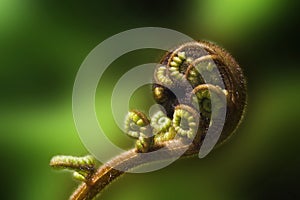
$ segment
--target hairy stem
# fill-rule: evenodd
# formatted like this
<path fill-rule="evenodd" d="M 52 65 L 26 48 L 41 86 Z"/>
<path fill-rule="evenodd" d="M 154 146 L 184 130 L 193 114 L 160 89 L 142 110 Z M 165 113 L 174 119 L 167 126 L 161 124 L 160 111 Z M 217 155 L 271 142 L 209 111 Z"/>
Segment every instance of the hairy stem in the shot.
<path fill-rule="evenodd" d="M 165 142 L 161 144 L 159 148 L 164 147 L 161 153 L 155 156 L 143 156 L 134 149 L 125 152 L 114 158 L 100 167 L 89 179 L 78 187 L 74 192 L 70 198 L 70 200 L 90 200 L 92 199 L 117 178 L 123 174 L 127 171 L 143 165 L 149 163 L 160 161 L 164 161 L 170 159 L 178 157 L 183 150 L 186 150 L 182 156 L 190 156 L 198 153 L 199 148 L 198 148 L 193 144 L 189 144 L 181 139 L 177 139 L 179 140 L 174 140 Z M 116 170 L 118 169 L 125 169 L 123 170 Z"/>

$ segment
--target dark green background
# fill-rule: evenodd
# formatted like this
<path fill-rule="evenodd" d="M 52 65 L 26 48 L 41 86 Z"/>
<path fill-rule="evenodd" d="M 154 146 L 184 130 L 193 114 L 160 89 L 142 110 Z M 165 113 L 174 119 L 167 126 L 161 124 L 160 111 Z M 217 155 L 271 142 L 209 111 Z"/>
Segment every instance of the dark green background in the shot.
<path fill-rule="evenodd" d="M 48 165 L 50 158 L 57 154 L 84 155 L 88 153 L 82 144 L 76 131 L 72 116 L 72 88 L 76 73 L 87 54 L 98 44 L 110 36 L 132 28 L 151 26 L 165 27 L 179 31 L 196 39 L 205 39 L 213 41 L 223 46 L 233 54 L 243 68 L 248 80 L 249 97 L 247 114 L 241 127 L 228 143 L 212 152 L 203 159 L 193 158 L 180 160 L 161 170 L 144 174 L 127 174 L 103 192 L 102 200 L 129 199 L 210 199 L 214 200 L 251 199 L 299 199 L 300 160 L 299 129 L 300 108 L 299 59 L 299 4 L 292 1 L 268 0 L 256 0 L 242 1 L 238 0 L 174 1 L 125 1 L 17 0 L 0 0 L 0 124 L 1 176 L 1 199 L 51 200 L 55 199 L 67 199 L 77 184 L 71 178 L 70 174 L 52 170 Z M 110 67 L 101 81 L 97 96 L 97 109 L 99 117 L 105 124 L 108 135 L 112 140 L 121 146 L 130 147 L 132 141 L 126 138 L 116 126 L 109 112 L 106 117 L 102 113 L 108 111 L 109 101 L 113 86 L 121 75 L 137 64 L 158 61 L 161 52 L 150 50 L 141 50 L 123 56 Z M 137 91 L 131 103 L 132 107 L 144 109 L 151 104 L 149 87 Z"/>

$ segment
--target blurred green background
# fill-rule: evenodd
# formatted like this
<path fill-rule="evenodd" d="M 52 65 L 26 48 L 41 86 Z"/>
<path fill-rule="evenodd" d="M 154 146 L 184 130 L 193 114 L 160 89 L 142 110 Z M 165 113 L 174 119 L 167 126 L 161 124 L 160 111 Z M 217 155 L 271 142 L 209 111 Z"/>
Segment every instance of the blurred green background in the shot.
<path fill-rule="evenodd" d="M 76 131 L 72 116 L 72 88 L 76 73 L 87 54 L 98 44 L 110 36 L 128 29 L 147 26 L 157 26 L 177 30 L 194 38 L 211 40 L 223 46 L 233 54 L 243 68 L 248 80 L 249 99 L 247 114 L 240 128 L 228 143 L 215 150 L 203 159 L 193 158 L 180 160 L 161 170 L 144 174 L 128 174 L 111 185 L 102 195 L 102 200 L 137 199 L 209 199 L 213 200 L 252 199 L 300 199 L 300 155 L 298 121 L 300 117 L 299 42 L 299 4 L 295 1 L 265 0 L 238 0 L 144 1 L 113 1 L 0 0 L 0 92 L 0 134 L 1 166 L 1 199 L 51 200 L 56 199 L 67 199 L 77 185 L 68 173 L 54 171 L 48 166 L 50 158 L 57 154 L 84 155 L 89 153 L 82 144 Z M 105 125 L 105 129 L 111 139 L 120 146 L 129 148 L 132 144 L 115 125 L 109 110 L 111 90 L 120 76 L 132 67 L 138 64 L 158 61 L 162 52 L 151 50 L 140 50 L 122 56 L 107 70 L 100 82 L 96 104 L 99 118 Z M 131 102 L 132 107 L 144 109 L 152 103 L 150 90 L 146 87 L 137 91 Z"/>

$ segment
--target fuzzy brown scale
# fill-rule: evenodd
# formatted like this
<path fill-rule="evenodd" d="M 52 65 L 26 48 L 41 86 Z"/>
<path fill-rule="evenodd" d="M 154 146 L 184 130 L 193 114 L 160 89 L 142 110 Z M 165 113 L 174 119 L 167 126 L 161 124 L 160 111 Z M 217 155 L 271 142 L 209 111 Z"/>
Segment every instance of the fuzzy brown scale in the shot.
<path fill-rule="evenodd" d="M 160 81 L 158 74 L 154 73 L 153 95 L 156 102 L 162 105 L 171 119 L 173 115 L 175 107 L 180 104 L 185 104 L 190 105 L 190 87 L 195 88 L 199 85 L 207 84 L 202 76 L 200 71 L 196 71 L 196 81 L 192 82 L 189 78 L 191 76 L 190 72 L 196 68 L 194 61 L 204 64 L 206 59 L 207 64 L 213 62 L 219 72 L 221 77 L 217 77 L 214 79 L 220 79 L 224 85 L 220 84 L 221 85 L 216 84 L 214 85 L 226 91 L 226 99 L 227 103 L 226 108 L 226 114 L 225 123 L 220 137 L 217 144 L 219 144 L 226 140 L 234 131 L 240 122 L 245 110 L 246 102 L 246 82 L 244 76 L 240 67 L 233 57 L 226 51 L 222 48 L 212 43 L 203 41 L 192 42 L 181 45 L 166 54 L 162 59 L 157 67 L 162 66 L 160 65 L 166 66 L 166 76 L 172 80 L 172 84 L 168 85 Z M 178 68 L 180 73 L 186 78 L 183 79 L 179 78 L 178 80 L 174 79 L 170 73 L 170 66 L 173 58 L 178 55 L 179 52 L 184 52 L 186 59 L 182 62 Z M 200 142 L 201 143 L 204 138 L 211 119 L 203 117 L 199 126 L 198 134 L 202 134 Z"/>

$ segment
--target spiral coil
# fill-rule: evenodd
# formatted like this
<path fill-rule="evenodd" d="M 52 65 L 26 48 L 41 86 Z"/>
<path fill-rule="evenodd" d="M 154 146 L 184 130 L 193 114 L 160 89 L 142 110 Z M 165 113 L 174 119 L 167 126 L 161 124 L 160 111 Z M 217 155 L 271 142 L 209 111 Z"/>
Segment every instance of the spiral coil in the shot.
<path fill-rule="evenodd" d="M 194 144 L 200 146 L 207 133 L 208 128 L 214 125 L 214 129 L 223 128 L 221 135 L 218 141 L 219 144 L 226 140 L 234 131 L 238 125 L 243 115 L 246 104 L 246 83 L 241 69 L 232 56 L 219 46 L 208 42 L 188 42 L 166 53 L 155 70 L 154 75 L 153 94 L 155 101 L 165 109 L 166 113 L 160 111 L 149 120 L 145 114 L 140 114 L 141 118 L 137 120 L 146 120 L 149 127 L 143 131 L 152 131 L 153 135 L 148 137 L 144 137 L 147 133 L 138 136 L 134 130 L 128 129 L 129 125 L 125 123 L 125 128 L 129 136 L 133 136 L 133 131 L 138 139 L 136 147 L 138 152 L 144 152 L 151 151 L 153 145 L 165 141 L 174 139 L 177 136 L 192 140 Z M 219 124 L 221 120 L 217 117 L 223 112 L 225 112 L 225 124 Z M 212 102 L 214 102 L 214 109 L 212 109 Z M 130 120 L 128 116 L 126 121 Z"/>

